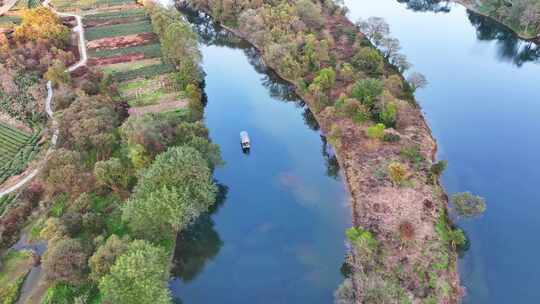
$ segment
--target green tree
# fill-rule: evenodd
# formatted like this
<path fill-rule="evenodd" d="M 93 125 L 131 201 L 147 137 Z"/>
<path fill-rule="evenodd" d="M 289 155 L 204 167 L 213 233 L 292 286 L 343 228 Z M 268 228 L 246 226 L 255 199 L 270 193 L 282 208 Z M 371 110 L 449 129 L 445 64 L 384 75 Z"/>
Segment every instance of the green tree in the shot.
<path fill-rule="evenodd" d="M 116 158 L 110 158 L 109 160 L 97 162 L 94 166 L 94 175 L 96 178 L 97 182 L 101 184 L 111 188 L 114 192 L 121 192 L 127 190 L 131 176 L 126 165 L 124 165 L 120 159 Z"/>
<path fill-rule="evenodd" d="M 111 235 L 104 244 L 99 247 L 89 260 L 89 264 L 91 271 L 90 277 L 97 282 L 103 277 L 109 273 L 110 268 L 115 264 L 116 258 L 126 252 L 128 248 L 128 243 L 121 239 L 115 235 Z"/>
<path fill-rule="evenodd" d="M 382 94 L 383 90 L 383 85 L 381 81 L 377 79 L 370 78 L 364 79 L 357 81 L 352 91 L 352 96 L 363 103 L 368 109 L 372 109 L 375 104 L 377 98 Z"/>
<path fill-rule="evenodd" d="M 100 281 L 99 286 L 104 302 L 108 303 L 125 304 L 149 304 L 147 303 L 160 304 L 171 303 L 171 297 L 166 282 L 168 276 L 167 267 L 168 260 L 166 252 L 162 249 L 142 240 L 136 240 L 131 243 L 127 251 L 122 255 L 117 258 L 114 264 L 110 269 L 110 273 L 104 276 Z"/>
<path fill-rule="evenodd" d="M 179 231 L 198 217 L 201 213 L 206 211 L 214 203 L 217 192 L 217 188 L 212 179 L 212 173 L 206 161 L 194 147 L 180 146 L 171 148 L 158 156 L 149 168 L 142 172 L 141 176 L 132 196 L 123 209 L 123 218 L 134 232 L 150 240 L 158 241 Z"/>
<path fill-rule="evenodd" d="M 353 65 L 366 73 L 371 76 L 376 76 L 380 75 L 383 71 L 384 67 L 384 59 L 379 52 L 375 49 L 371 47 L 361 47 L 353 57 L 352 62 Z"/>

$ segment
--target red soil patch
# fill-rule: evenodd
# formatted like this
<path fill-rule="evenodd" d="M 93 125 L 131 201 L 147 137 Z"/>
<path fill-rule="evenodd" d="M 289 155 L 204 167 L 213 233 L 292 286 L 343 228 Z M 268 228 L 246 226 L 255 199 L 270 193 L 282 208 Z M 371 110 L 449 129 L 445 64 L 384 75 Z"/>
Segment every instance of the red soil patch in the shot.
<path fill-rule="evenodd" d="M 88 64 L 91 66 L 96 66 L 112 64 L 128 62 L 141 60 L 145 58 L 145 54 L 143 53 L 133 53 L 131 54 L 123 55 L 107 57 L 103 58 L 93 58 L 89 59 Z"/>
<path fill-rule="evenodd" d="M 128 112 L 130 116 L 139 116 L 143 115 L 147 113 L 156 113 L 170 111 L 180 109 L 186 107 L 187 102 L 183 100 L 176 100 L 176 101 L 161 103 L 160 104 L 140 107 L 129 108 Z"/>
<path fill-rule="evenodd" d="M 87 43 L 87 48 L 90 50 L 94 50 L 113 49 L 129 47 L 141 45 L 148 44 L 157 40 L 156 34 L 151 33 L 143 33 L 139 34 L 136 34 L 118 37 L 103 38 L 91 41 Z"/>

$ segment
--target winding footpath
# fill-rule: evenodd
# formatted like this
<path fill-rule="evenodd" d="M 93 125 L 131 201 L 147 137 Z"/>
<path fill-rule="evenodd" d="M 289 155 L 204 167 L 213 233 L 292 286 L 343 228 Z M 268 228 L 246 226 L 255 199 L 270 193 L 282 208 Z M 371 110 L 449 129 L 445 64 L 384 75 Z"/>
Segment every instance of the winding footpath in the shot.
<path fill-rule="evenodd" d="M 44 160 L 37 168 L 28 173 L 23 173 L 24 177 L 15 184 L 5 189 L 0 189 L 0 197 L 11 193 L 20 189 L 37 175 L 43 166 L 44 162 L 54 150 L 57 143 L 59 131 L 58 126 L 58 122 L 54 117 L 54 113 L 52 108 L 53 94 L 53 89 L 51 81 L 48 81 L 46 85 L 47 89 L 47 95 L 45 105 L 45 110 L 48 116 L 52 121 L 53 135 L 51 141 L 51 146 L 46 153 Z M 87 64 L 88 58 L 86 45 L 84 35 L 84 28 L 82 22 L 82 17 L 79 15 L 67 13 L 62 13 L 58 12 L 49 5 L 50 0 L 45 0 L 42 5 L 52 10 L 56 14 L 61 17 L 75 17 L 77 25 L 73 28 L 73 32 L 78 33 L 78 45 L 80 57 L 79 61 L 67 69 L 68 72 L 72 72 L 77 69 Z"/>

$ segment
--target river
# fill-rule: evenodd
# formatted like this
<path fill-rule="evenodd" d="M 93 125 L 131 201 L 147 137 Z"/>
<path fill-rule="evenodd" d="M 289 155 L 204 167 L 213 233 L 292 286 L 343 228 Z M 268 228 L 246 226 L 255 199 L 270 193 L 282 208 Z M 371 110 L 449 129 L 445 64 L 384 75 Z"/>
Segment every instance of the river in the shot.
<path fill-rule="evenodd" d="M 540 194 L 537 184 L 540 180 L 540 171 L 536 166 L 540 161 L 540 142 L 537 137 L 540 130 L 540 51 L 536 46 L 522 41 L 503 27 L 454 4 L 438 4 L 428 0 L 415 1 L 377 0 L 345 0 L 353 20 L 375 16 L 383 17 L 390 25 L 393 36 L 400 40 L 405 53 L 415 70 L 424 73 L 430 83 L 427 88 L 418 92 L 417 97 L 439 145 L 439 158 L 449 160 L 449 166 L 443 177 L 443 182 L 449 194 L 469 190 L 486 198 L 489 210 L 482 217 L 471 220 L 459 220 L 458 224 L 465 229 L 471 241 L 470 249 L 464 253 L 460 261 L 462 284 L 468 289 L 464 303 L 540 303 L 540 264 L 538 257 L 540 242 L 537 234 L 540 229 Z"/>
<path fill-rule="evenodd" d="M 341 268 L 346 250 L 344 232 L 351 222 L 347 196 L 330 147 L 325 144 L 310 113 L 291 91 L 289 86 L 261 65 L 255 51 L 245 44 L 215 32 L 211 24 L 201 24 L 198 28 L 203 41 L 201 45 L 206 84 L 207 104 L 205 111 L 205 121 L 213 141 L 219 145 L 226 164 L 215 171 L 215 178 L 223 187 L 222 199 L 210 216 L 204 218 L 179 238 L 175 258 L 176 265 L 170 285 L 174 295 L 187 303 L 332 303 L 334 291 L 343 279 Z M 248 131 L 252 141 L 252 148 L 250 154 L 244 154 L 240 148 L 239 133 L 243 130 Z"/>

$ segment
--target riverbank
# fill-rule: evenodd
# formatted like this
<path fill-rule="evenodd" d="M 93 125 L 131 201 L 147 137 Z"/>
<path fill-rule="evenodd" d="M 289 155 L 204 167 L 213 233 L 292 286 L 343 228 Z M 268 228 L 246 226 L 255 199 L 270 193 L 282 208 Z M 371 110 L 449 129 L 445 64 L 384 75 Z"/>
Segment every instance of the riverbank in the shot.
<path fill-rule="evenodd" d="M 353 248 L 349 263 L 354 272 L 338 292 L 343 294 L 343 288 L 353 289 L 351 302 L 372 300 L 367 293 L 377 291 L 379 301 L 386 296 L 416 303 L 455 303 L 459 300 L 460 289 L 456 266 L 456 251 L 449 238 L 452 229 L 447 222 L 447 199 L 437 180 L 434 184 L 428 182 L 432 177 L 428 168 L 432 167 L 437 147 L 419 109 L 414 103 L 405 99 L 396 99 L 398 118 L 394 129 L 386 132 L 398 136 L 398 141 L 391 142 L 380 140 L 368 135 L 373 126 L 365 120 L 359 122 L 339 113 L 340 109 L 331 100 L 321 106 L 320 100 L 305 88 L 309 85 L 302 86 L 299 78 L 294 77 L 274 60 L 272 52 L 264 42 L 264 15 L 262 24 L 255 24 L 255 19 L 239 22 L 235 19 L 217 18 L 234 34 L 245 39 L 257 48 L 266 64 L 277 72 L 282 78 L 295 85 L 296 93 L 306 101 L 330 142 L 335 148 L 351 194 L 354 230 L 349 237 Z M 344 39 L 335 30 L 357 32 L 351 21 L 341 14 L 331 14 L 323 8 L 323 28 L 311 33 L 324 32 L 329 33 L 335 41 L 342 42 L 341 48 L 331 48 L 330 54 L 337 62 L 343 64 L 351 59 L 351 54 Z M 331 98 L 351 94 L 353 81 L 339 75 L 328 94 Z M 406 165 L 406 182 L 398 183 L 390 180 L 388 167 L 395 162 Z M 375 241 L 368 240 L 375 247 L 365 248 L 359 242 L 373 233 Z M 374 253 L 374 261 L 361 261 L 365 249 Z M 384 79 L 392 75 L 392 67 L 386 64 Z M 192 3 L 199 9 L 209 12 L 213 10 L 199 3 Z M 266 13 L 260 7 L 256 12 L 250 11 L 251 17 Z M 242 26 L 250 21 L 254 22 L 250 31 Z M 291 64 L 288 55 L 281 54 L 281 60 Z M 287 11 L 286 5 L 279 4 L 280 8 Z M 317 78 L 312 75 L 308 83 Z M 240 9 L 236 17 L 243 15 Z M 260 39 L 253 36 L 258 33 Z M 365 39 L 357 33 L 359 39 Z"/>
<path fill-rule="evenodd" d="M 478 8 L 478 6 L 470 0 L 451 0 L 463 6 L 469 10 L 490 19 L 502 25 L 514 33 L 520 38 L 524 40 L 532 42 L 540 45 L 540 34 L 534 36 L 524 33 L 518 29 L 512 27 L 504 22 L 493 16 L 488 15 Z"/>

